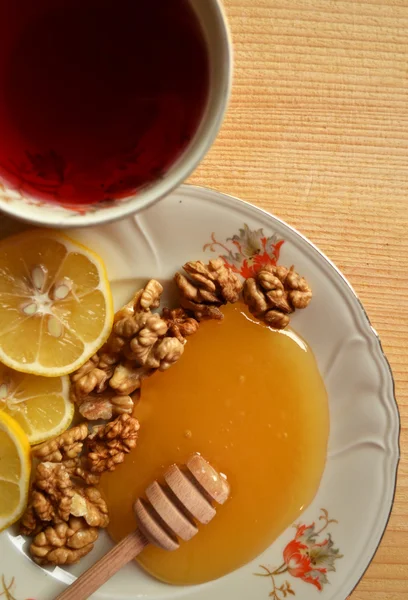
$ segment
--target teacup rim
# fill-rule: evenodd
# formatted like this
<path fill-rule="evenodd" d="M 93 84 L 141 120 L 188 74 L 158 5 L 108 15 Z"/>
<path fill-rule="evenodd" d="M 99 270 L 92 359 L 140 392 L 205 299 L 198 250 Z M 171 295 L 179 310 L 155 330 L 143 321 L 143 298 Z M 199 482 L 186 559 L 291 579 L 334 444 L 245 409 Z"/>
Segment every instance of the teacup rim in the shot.
<path fill-rule="evenodd" d="M 91 227 L 112 222 L 143 211 L 161 200 L 185 182 L 198 166 L 211 148 L 219 132 L 225 116 L 231 94 L 233 74 L 233 52 L 231 32 L 222 0 L 211 0 L 215 18 L 219 27 L 223 68 L 215 115 L 205 123 L 205 115 L 191 143 L 165 176 L 139 191 L 124 198 L 105 203 L 81 205 L 68 207 L 29 196 L 0 182 L 0 212 L 34 226 L 53 228 Z M 194 4 L 194 0 L 189 0 Z"/>

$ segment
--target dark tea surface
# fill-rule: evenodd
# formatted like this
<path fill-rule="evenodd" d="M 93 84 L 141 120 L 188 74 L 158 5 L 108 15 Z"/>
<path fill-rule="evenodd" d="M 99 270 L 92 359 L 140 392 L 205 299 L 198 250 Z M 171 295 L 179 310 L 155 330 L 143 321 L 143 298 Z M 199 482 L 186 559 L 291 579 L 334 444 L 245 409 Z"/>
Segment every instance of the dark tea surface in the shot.
<path fill-rule="evenodd" d="M 184 149 L 196 131 L 206 103 L 209 84 L 209 67 L 206 45 L 200 26 L 188 0 L 35 0 L 0 0 L 0 21 L 3 27 L 0 42 L 0 178 L 38 197 L 67 204 L 88 203 L 126 196 L 163 175 Z"/>

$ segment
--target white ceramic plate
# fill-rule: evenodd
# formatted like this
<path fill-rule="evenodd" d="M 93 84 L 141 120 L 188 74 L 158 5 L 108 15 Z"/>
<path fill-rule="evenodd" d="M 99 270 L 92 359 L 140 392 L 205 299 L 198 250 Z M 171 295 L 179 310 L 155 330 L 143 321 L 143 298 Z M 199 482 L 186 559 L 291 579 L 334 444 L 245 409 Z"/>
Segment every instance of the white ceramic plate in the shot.
<path fill-rule="evenodd" d="M 313 288 L 314 298 L 307 312 L 298 311 L 292 321 L 293 327 L 309 342 L 315 354 L 329 394 L 331 428 L 326 469 L 317 495 L 310 507 L 304 512 L 296 529 L 290 528 L 267 550 L 253 562 L 226 577 L 202 586 L 178 588 L 156 582 L 133 564 L 127 566 L 102 588 L 95 598 L 117 600 L 182 598 L 200 600 L 249 600 L 280 600 L 294 596 L 302 600 L 345 600 L 366 569 L 378 545 L 388 520 L 394 495 L 398 460 L 399 416 L 395 400 L 392 375 L 377 335 L 352 288 L 332 263 L 306 239 L 283 222 L 251 205 L 211 190 L 184 186 L 175 193 L 138 216 L 90 230 L 70 230 L 69 235 L 85 242 L 101 254 L 107 264 L 117 306 L 124 302 L 139 283 L 153 276 L 166 282 L 186 260 L 222 256 L 246 277 L 258 263 L 278 261 L 286 265 L 295 264 L 298 271 L 305 276 Z M 37 567 L 25 554 L 25 539 L 18 535 L 16 527 L 0 535 L 0 596 L 10 600 L 50 600 L 109 547 L 110 541 L 104 536 L 92 553 L 78 566 L 68 569 L 56 568 L 47 570 Z M 2 235 L 14 226 L 2 217 Z M 320 560 L 316 565 L 311 564 L 310 557 L 316 554 L 318 543 Z"/>

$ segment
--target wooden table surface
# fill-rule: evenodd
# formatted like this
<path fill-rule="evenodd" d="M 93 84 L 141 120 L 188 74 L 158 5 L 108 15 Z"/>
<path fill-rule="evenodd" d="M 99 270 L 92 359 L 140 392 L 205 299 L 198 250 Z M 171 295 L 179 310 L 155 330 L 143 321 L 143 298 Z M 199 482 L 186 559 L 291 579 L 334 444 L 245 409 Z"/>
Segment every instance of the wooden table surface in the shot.
<path fill-rule="evenodd" d="M 401 447 L 402 453 L 395 503 L 387 531 L 373 562 L 352 596 L 352 600 L 408 600 L 408 342 L 408 59 L 408 0 L 225 0 L 235 48 L 235 74 L 232 98 L 228 114 L 216 144 L 190 181 L 197 184 L 213 187 L 251 202 L 275 214 L 300 230 L 334 261 L 356 289 L 382 342 L 393 370 L 402 422 Z"/>

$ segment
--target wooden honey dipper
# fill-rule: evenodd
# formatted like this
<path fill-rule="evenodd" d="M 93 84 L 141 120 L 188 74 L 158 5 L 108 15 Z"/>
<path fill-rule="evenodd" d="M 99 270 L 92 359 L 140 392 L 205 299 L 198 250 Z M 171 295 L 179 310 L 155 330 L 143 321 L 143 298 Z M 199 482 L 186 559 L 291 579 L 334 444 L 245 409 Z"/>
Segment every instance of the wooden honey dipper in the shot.
<path fill-rule="evenodd" d="M 185 472 L 176 465 L 171 465 L 164 474 L 165 486 L 155 481 L 145 490 L 147 501 L 139 498 L 133 505 L 139 528 L 126 537 L 101 559 L 83 574 L 59 596 L 55 600 L 85 600 L 127 563 L 136 557 L 150 543 L 165 550 L 172 551 L 179 548 L 178 538 L 188 542 L 198 531 L 193 519 L 205 525 L 217 514 L 211 500 L 221 505 L 228 499 L 230 491 L 229 483 L 199 454 L 194 454 L 188 459 Z"/>

